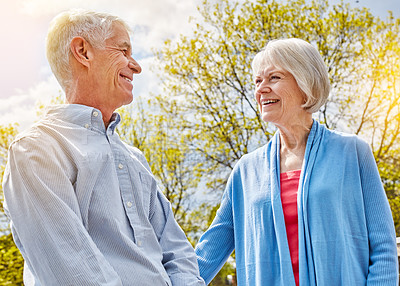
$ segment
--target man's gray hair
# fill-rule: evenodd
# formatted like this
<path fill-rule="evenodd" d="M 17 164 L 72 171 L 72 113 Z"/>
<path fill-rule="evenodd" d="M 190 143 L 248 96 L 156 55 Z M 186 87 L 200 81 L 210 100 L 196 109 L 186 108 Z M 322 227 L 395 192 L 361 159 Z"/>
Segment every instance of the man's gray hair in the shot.
<path fill-rule="evenodd" d="M 104 48 L 105 41 L 110 37 L 112 33 L 113 23 L 121 23 L 129 33 L 130 29 L 127 23 L 118 17 L 105 13 L 101 13 L 92 11 L 77 9 L 73 9 L 59 14 L 51 22 L 47 36 L 46 43 L 46 55 L 52 71 L 63 89 L 68 88 L 71 83 L 72 77 L 69 60 L 71 54 L 70 46 L 72 39 L 79 36 L 83 38 L 96 48 Z"/>

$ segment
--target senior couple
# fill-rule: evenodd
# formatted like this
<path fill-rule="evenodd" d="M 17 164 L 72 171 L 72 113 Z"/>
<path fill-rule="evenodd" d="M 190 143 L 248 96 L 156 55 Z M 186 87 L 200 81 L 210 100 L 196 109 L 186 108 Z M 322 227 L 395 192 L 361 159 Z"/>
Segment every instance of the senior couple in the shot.
<path fill-rule="evenodd" d="M 256 99 L 263 120 L 274 124 L 279 129 L 267 144 L 241 158 L 230 175 L 219 209 L 211 226 L 202 236 L 194 251 L 173 216 L 169 202 L 159 190 L 145 158 L 139 150 L 122 142 L 115 131 L 121 119 L 115 109 L 132 101 L 132 77 L 141 72 L 141 67 L 132 56 L 129 27 L 122 19 L 108 14 L 73 9 L 58 15 L 50 25 L 47 40 L 47 57 L 53 72 L 65 92 L 67 104 L 51 107 L 44 118 L 17 137 L 11 146 L 3 183 L 5 196 L 5 210 L 11 221 L 13 237 L 25 260 L 24 285 L 128 285 L 203 285 L 209 283 L 235 249 L 238 285 L 302 285 L 398 285 L 398 271 L 394 225 L 389 206 L 370 147 L 357 137 L 329 130 L 311 117 L 325 103 L 330 90 L 327 70 L 319 53 L 311 44 L 299 39 L 273 40 L 255 56 L 252 65 Z"/>

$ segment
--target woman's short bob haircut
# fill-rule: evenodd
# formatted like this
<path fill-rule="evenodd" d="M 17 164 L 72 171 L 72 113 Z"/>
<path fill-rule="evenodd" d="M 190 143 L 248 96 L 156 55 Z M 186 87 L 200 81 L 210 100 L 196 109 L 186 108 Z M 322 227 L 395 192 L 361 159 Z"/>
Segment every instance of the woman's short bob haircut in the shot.
<path fill-rule="evenodd" d="M 319 52 L 309 43 L 303 40 L 295 38 L 288 39 L 271 40 L 264 49 L 255 56 L 252 63 L 253 76 L 256 76 L 260 71 L 268 66 L 273 66 L 288 72 L 293 75 L 299 87 L 305 94 L 307 99 L 303 107 L 306 110 L 311 113 L 317 112 L 325 103 L 329 95 L 330 90 L 330 86 L 328 74 L 326 66 Z"/>
<path fill-rule="evenodd" d="M 50 24 L 46 41 L 46 55 L 53 73 L 64 90 L 69 87 L 72 77 L 70 68 L 69 59 L 72 54 L 70 48 L 70 44 L 73 38 L 78 36 L 82 37 L 91 44 L 94 48 L 104 48 L 104 44 L 106 39 L 110 38 L 113 28 L 113 23 L 119 23 L 123 25 L 129 33 L 131 31 L 127 23 L 115 16 L 109 14 L 79 9 L 72 9 L 61 13 L 54 18 Z"/>

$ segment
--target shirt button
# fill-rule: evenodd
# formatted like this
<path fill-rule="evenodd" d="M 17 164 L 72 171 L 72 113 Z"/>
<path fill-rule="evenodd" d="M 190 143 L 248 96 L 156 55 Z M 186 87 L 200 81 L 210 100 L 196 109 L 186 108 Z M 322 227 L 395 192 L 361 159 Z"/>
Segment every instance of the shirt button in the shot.
<path fill-rule="evenodd" d="M 142 245 L 142 241 L 138 240 L 137 242 L 137 246 L 141 247 Z"/>
<path fill-rule="evenodd" d="M 85 128 L 89 128 L 89 124 L 85 124 L 84 126 Z"/>
<path fill-rule="evenodd" d="M 123 167 L 123 164 L 120 163 L 118 166 L 119 169 L 123 169 L 124 165 Z"/>
<path fill-rule="evenodd" d="M 128 201 L 126 204 L 128 208 L 131 208 L 133 204 L 131 203 L 133 202 Z"/>

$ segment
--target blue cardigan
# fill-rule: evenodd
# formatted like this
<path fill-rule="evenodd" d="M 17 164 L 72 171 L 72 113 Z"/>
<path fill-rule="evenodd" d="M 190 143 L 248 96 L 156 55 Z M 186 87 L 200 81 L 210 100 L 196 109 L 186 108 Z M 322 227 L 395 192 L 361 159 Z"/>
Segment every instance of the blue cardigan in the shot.
<path fill-rule="evenodd" d="M 361 285 L 371 285 L 398 286 L 398 266 L 394 225 L 390 209 L 371 150 L 368 144 L 353 135 L 347 135 L 332 131 L 314 121 L 307 143 L 298 192 L 299 264 L 300 286 L 315 285 L 342 285 L 346 286 Z M 211 226 L 202 236 L 196 248 L 201 275 L 208 284 L 218 272 L 235 248 L 238 285 L 247 286 L 279 285 L 290 286 L 295 284 L 285 227 L 284 217 L 280 198 L 279 165 L 279 131 L 268 144 L 241 158 L 232 172 L 222 199 L 221 205 Z"/>

